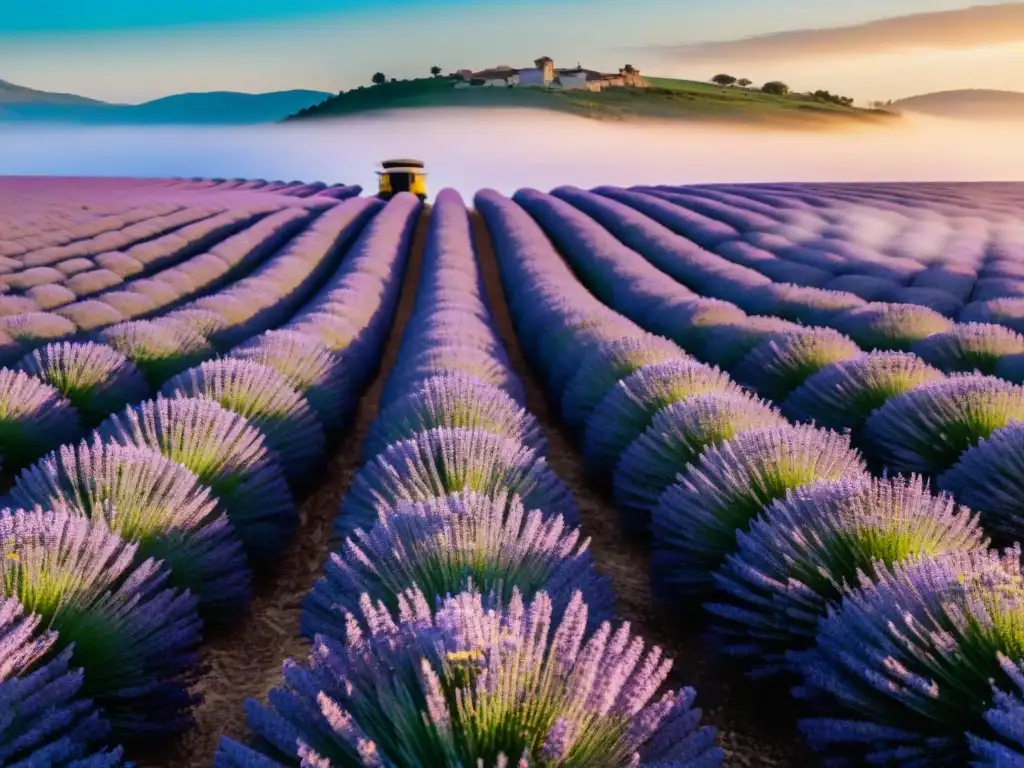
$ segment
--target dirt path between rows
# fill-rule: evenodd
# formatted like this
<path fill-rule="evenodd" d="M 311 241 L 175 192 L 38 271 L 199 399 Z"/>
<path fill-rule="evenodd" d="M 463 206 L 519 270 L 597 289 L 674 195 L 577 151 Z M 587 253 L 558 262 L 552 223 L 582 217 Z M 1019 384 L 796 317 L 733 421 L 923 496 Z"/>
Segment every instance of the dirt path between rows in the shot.
<path fill-rule="evenodd" d="M 309 644 L 298 636 L 301 604 L 318 576 L 328 551 L 333 523 L 343 497 L 360 465 L 362 442 L 377 413 L 382 387 L 395 362 L 402 333 L 412 311 L 421 268 L 429 207 L 420 216 L 394 322 L 383 351 L 380 369 L 360 400 L 354 422 L 323 468 L 320 482 L 301 503 L 299 526 L 293 546 L 286 552 L 276 573 L 259 586 L 249 614 L 224 632 L 208 638 L 201 649 L 201 662 L 210 668 L 195 688 L 205 699 L 195 712 L 196 724 L 158 758 L 138 763 L 147 768 L 210 768 L 221 734 L 242 740 L 248 737 L 242 702 L 251 697 L 264 700 L 269 690 L 280 683 L 282 662 L 287 658 L 306 658 Z"/>
<path fill-rule="evenodd" d="M 714 659 L 700 637 L 705 611 L 698 605 L 679 606 L 670 611 L 654 608 L 649 591 L 649 549 L 644 542 L 632 540 L 623 534 L 614 505 L 607 496 L 594 490 L 585 476 L 580 455 L 563 430 L 538 378 L 530 370 L 517 340 L 501 284 L 490 238 L 480 217 L 474 213 L 474 230 L 487 294 L 498 329 L 515 370 L 523 381 L 530 411 L 539 419 L 550 443 L 549 465 L 570 488 L 580 510 L 583 533 L 591 539 L 591 548 L 600 570 L 611 578 L 617 597 L 617 614 L 650 642 L 660 645 L 674 661 L 673 685 L 693 685 L 697 690 L 697 704 L 704 709 L 705 720 L 719 727 L 719 741 L 727 754 L 726 765 L 763 768 L 807 766 L 814 763 L 801 744 L 796 729 L 788 691 L 758 685 L 736 677 Z"/>

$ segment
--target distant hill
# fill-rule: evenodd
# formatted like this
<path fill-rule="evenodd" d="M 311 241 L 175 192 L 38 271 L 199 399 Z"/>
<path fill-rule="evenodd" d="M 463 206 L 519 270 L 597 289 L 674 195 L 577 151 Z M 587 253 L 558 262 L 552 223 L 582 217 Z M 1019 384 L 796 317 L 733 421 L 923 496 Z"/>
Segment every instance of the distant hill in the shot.
<path fill-rule="evenodd" d="M 451 76 L 403 80 L 349 90 L 291 116 L 290 120 L 342 117 L 378 110 L 420 108 L 447 108 L 514 107 L 552 110 L 602 120 L 656 119 L 661 120 L 734 120 L 753 123 L 788 122 L 811 126 L 839 124 L 852 120 L 882 120 L 895 118 L 891 113 L 838 104 L 804 94 L 772 95 L 753 89 L 721 86 L 694 81 L 664 78 L 647 78 L 650 88 L 612 87 L 599 92 L 536 87 L 483 87 L 457 88 Z"/>
<path fill-rule="evenodd" d="M 64 105 L 93 106 L 107 106 L 104 102 L 72 94 L 45 92 L 17 85 L 4 80 L 0 79 L 0 106 L 19 104 L 41 104 Z"/>
<path fill-rule="evenodd" d="M 89 124 L 247 124 L 274 122 L 300 110 L 318 104 L 331 97 L 331 93 L 309 90 L 294 90 L 257 94 L 230 92 L 189 93 L 170 96 L 136 105 L 112 104 L 71 94 L 50 93 L 27 88 L 0 81 L 0 121 L 38 121 Z"/>
<path fill-rule="evenodd" d="M 890 107 L 895 110 L 962 119 L 1024 119 L 1024 93 L 1010 91 L 979 89 L 967 89 L 945 91 L 925 94 L 894 101 Z"/>

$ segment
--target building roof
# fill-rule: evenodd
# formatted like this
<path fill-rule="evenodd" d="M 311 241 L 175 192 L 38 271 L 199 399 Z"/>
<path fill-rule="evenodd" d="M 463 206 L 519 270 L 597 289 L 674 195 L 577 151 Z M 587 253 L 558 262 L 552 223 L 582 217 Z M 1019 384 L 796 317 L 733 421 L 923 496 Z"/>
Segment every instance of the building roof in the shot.
<path fill-rule="evenodd" d="M 492 68 L 479 71 L 472 74 L 472 79 L 506 79 L 514 75 L 518 74 L 519 70 L 511 68 L 505 68 L 499 67 L 497 68 Z"/>

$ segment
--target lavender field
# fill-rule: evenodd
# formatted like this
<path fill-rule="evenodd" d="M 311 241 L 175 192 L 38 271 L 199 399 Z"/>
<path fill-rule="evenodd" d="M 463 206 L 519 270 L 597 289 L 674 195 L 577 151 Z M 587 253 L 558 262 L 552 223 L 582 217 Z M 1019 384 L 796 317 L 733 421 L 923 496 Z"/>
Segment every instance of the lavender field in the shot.
<path fill-rule="evenodd" d="M 384 203 L 354 185 L 237 179 L 0 177 L 0 766 L 102 768 L 109 766 L 581 768 L 850 765 L 1024 767 L 1024 272 L 1024 183 L 740 184 L 477 192 L 471 199 L 445 188 L 427 206 L 406 193 Z"/>

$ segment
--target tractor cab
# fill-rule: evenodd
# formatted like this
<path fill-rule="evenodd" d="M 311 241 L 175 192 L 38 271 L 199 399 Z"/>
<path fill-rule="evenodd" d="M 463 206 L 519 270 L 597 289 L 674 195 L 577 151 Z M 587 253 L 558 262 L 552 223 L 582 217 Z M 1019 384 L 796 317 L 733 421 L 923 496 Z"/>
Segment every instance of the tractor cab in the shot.
<path fill-rule="evenodd" d="M 423 161 L 410 159 L 394 159 L 381 162 L 382 170 L 378 171 L 379 183 L 378 197 L 382 199 L 389 199 L 399 192 L 409 192 L 418 196 L 422 201 L 427 198 L 426 177 Z"/>

